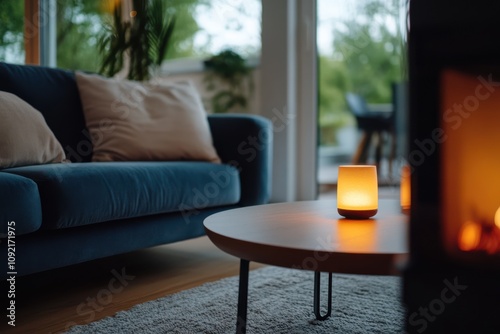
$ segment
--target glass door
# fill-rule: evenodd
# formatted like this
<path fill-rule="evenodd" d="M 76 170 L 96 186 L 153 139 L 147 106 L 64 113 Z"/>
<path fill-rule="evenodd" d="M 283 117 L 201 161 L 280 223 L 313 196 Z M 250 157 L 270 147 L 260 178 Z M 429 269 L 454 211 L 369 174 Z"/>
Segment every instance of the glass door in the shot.
<path fill-rule="evenodd" d="M 406 53 L 405 49 L 406 27 L 406 0 L 357 0 L 353 1 L 331 0 L 318 0 L 317 13 L 317 41 L 319 57 L 319 99 L 319 164 L 318 181 L 322 190 L 327 192 L 335 189 L 337 178 L 337 169 L 339 164 L 379 164 L 379 182 L 391 184 L 399 181 L 398 175 L 403 143 L 398 146 L 397 133 L 391 133 L 382 123 L 378 132 L 378 121 L 369 119 L 367 125 L 361 120 L 346 99 L 349 94 L 355 96 L 366 109 L 373 112 L 368 116 L 392 117 L 397 103 L 396 95 L 406 75 Z M 367 130 L 374 132 L 368 137 Z M 398 130 L 393 119 L 395 132 Z"/>

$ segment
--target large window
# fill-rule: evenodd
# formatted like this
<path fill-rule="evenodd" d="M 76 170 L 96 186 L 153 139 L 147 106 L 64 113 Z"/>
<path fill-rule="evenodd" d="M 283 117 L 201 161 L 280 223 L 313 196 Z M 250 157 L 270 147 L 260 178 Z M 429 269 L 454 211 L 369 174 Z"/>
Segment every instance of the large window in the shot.
<path fill-rule="evenodd" d="M 355 126 L 355 121 L 348 109 L 345 100 L 345 93 L 350 91 L 362 95 L 370 104 L 387 104 L 392 102 L 392 84 L 400 82 L 404 76 L 405 68 L 404 36 L 405 28 L 405 0 L 358 0 L 354 1 L 334 0 L 318 0 L 318 38 L 319 60 L 319 106 L 321 137 L 321 146 L 338 146 L 342 144 L 342 129 Z"/>
<path fill-rule="evenodd" d="M 112 14 L 119 2 L 114 0 L 72 0 L 70 1 L 58 1 L 57 6 L 57 66 L 63 68 L 96 71 L 100 65 L 101 56 L 98 50 L 98 40 L 108 26 L 113 24 Z M 176 24 L 166 58 L 172 58 L 189 57 L 195 53 L 193 37 L 199 29 L 198 25 L 192 14 L 202 1 L 198 0 L 169 0 L 167 9 L 170 16 L 175 16 Z M 128 1 L 122 1 L 125 13 L 128 9 L 131 16 L 134 8 Z"/>
<path fill-rule="evenodd" d="M 256 58 L 260 57 L 261 41 L 261 0 L 166 0 L 168 14 L 175 17 L 176 24 L 166 59 L 193 58 L 201 59 L 218 53 L 226 49 L 232 49 L 246 58 Z M 33 22 L 48 22 L 45 20 L 55 20 L 55 31 L 53 35 L 42 34 L 46 39 L 42 43 L 48 43 L 47 39 L 55 39 L 49 44 L 54 45 L 55 63 L 56 67 L 94 71 L 98 70 L 101 57 L 97 45 L 99 36 L 112 19 L 112 11 L 120 0 L 37 0 L 41 4 L 46 4 L 50 13 L 35 9 L 35 15 L 42 13 L 42 19 L 34 18 Z M 0 60 L 12 63 L 24 63 L 25 59 L 24 19 L 25 11 L 23 0 L 0 0 Z M 48 24 L 33 24 L 33 28 L 47 29 Z M 124 4 L 132 0 L 121 0 Z M 31 37 L 38 38 L 38 34 Z"/>

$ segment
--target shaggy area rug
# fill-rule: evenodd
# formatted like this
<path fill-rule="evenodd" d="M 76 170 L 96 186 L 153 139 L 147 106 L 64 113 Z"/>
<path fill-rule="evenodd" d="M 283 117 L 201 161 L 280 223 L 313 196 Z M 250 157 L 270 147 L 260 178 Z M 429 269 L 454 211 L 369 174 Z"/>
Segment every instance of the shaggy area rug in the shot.
<path fill-rule="evenodd" d="M 266 267 L 250 272 L 249 285 L 247 333 L 282 333 L 291 334 L 314 333 L 402 333 L 405 313 L 400 299 L 402 278 L 390 276 L 377 276 L 333 274 L 333 307 L 332 316 L 324 321 L 316 321 L 313 311 L 313 272 L 273 267 Z M 119 312 L 115 315 L 87 325 L 73 327 L 66 333 L 121 333 L 125 334 L 150 333 L 188 334 L 199 333 L 234 333 L 236 328 L 236 313 L 238 286 L 238 276 L 224 279 L 152 301 L 137 305 L 126 311 Z M 327 275 L 322 274 L 322 301 L 326 302 L 326 291 Z"/>

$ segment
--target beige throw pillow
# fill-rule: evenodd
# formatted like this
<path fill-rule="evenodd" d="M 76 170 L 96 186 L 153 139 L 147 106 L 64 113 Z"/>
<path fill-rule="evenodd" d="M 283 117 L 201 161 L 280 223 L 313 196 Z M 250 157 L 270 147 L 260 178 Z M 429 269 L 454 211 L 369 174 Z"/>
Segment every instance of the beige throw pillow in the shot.
<path fill-rule="evenodd" d="M 42 114 L 26 102 L 15 95 L 7 92 L 0 91 L 0 168 L 4 168 L 31 165 L 63 162 L 66 158 L 63 148 L 46 123 Z"/>
<path fill-rule="evenodd" d="M 93 161 L 138 161 L 161 160 L 193 160 L 221 162 L 212 143 L 212 138 L 205 112 L 198 94 L 189 82 L 158 84 L 137 82 L 125 80 L 110 79 L 97 75 L 91 75 L 77 72 L 76 77 L 87 126 L 91 135 L 93 146 Z"/>

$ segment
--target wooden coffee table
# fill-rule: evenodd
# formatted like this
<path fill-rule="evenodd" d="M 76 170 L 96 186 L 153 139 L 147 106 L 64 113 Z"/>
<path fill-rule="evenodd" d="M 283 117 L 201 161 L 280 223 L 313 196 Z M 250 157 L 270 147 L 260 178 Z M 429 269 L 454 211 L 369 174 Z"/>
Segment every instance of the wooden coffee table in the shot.
<path fill-rule="evenodd" d="M 205 219 L 204 224 L 207 235 L 214 244 L 223 251 L 240 258 L 240 276 L 238 302 L 237 333 L 246 333 L 249 261 L 253 261 L 277 266 L 314 271 L 314 311 L 317 319 L 324 320 L 331 315 L 332 287 L 332 272 L 339 273 L 385 275 L 396 274 L 395 261 L 407 254 L 407 216 L 402 213 L 398 200 L 380 200 L 378 213 L 372 219 L 360 220 L 348 220 L 338 215 L 335 201 L 315 201 L 293 202 L 263 205 L 234 209 L 214 214 Z M 327 313 L 322 315 L 320 309 L 320 272 L 327 272 L 329 277 Z"/>

